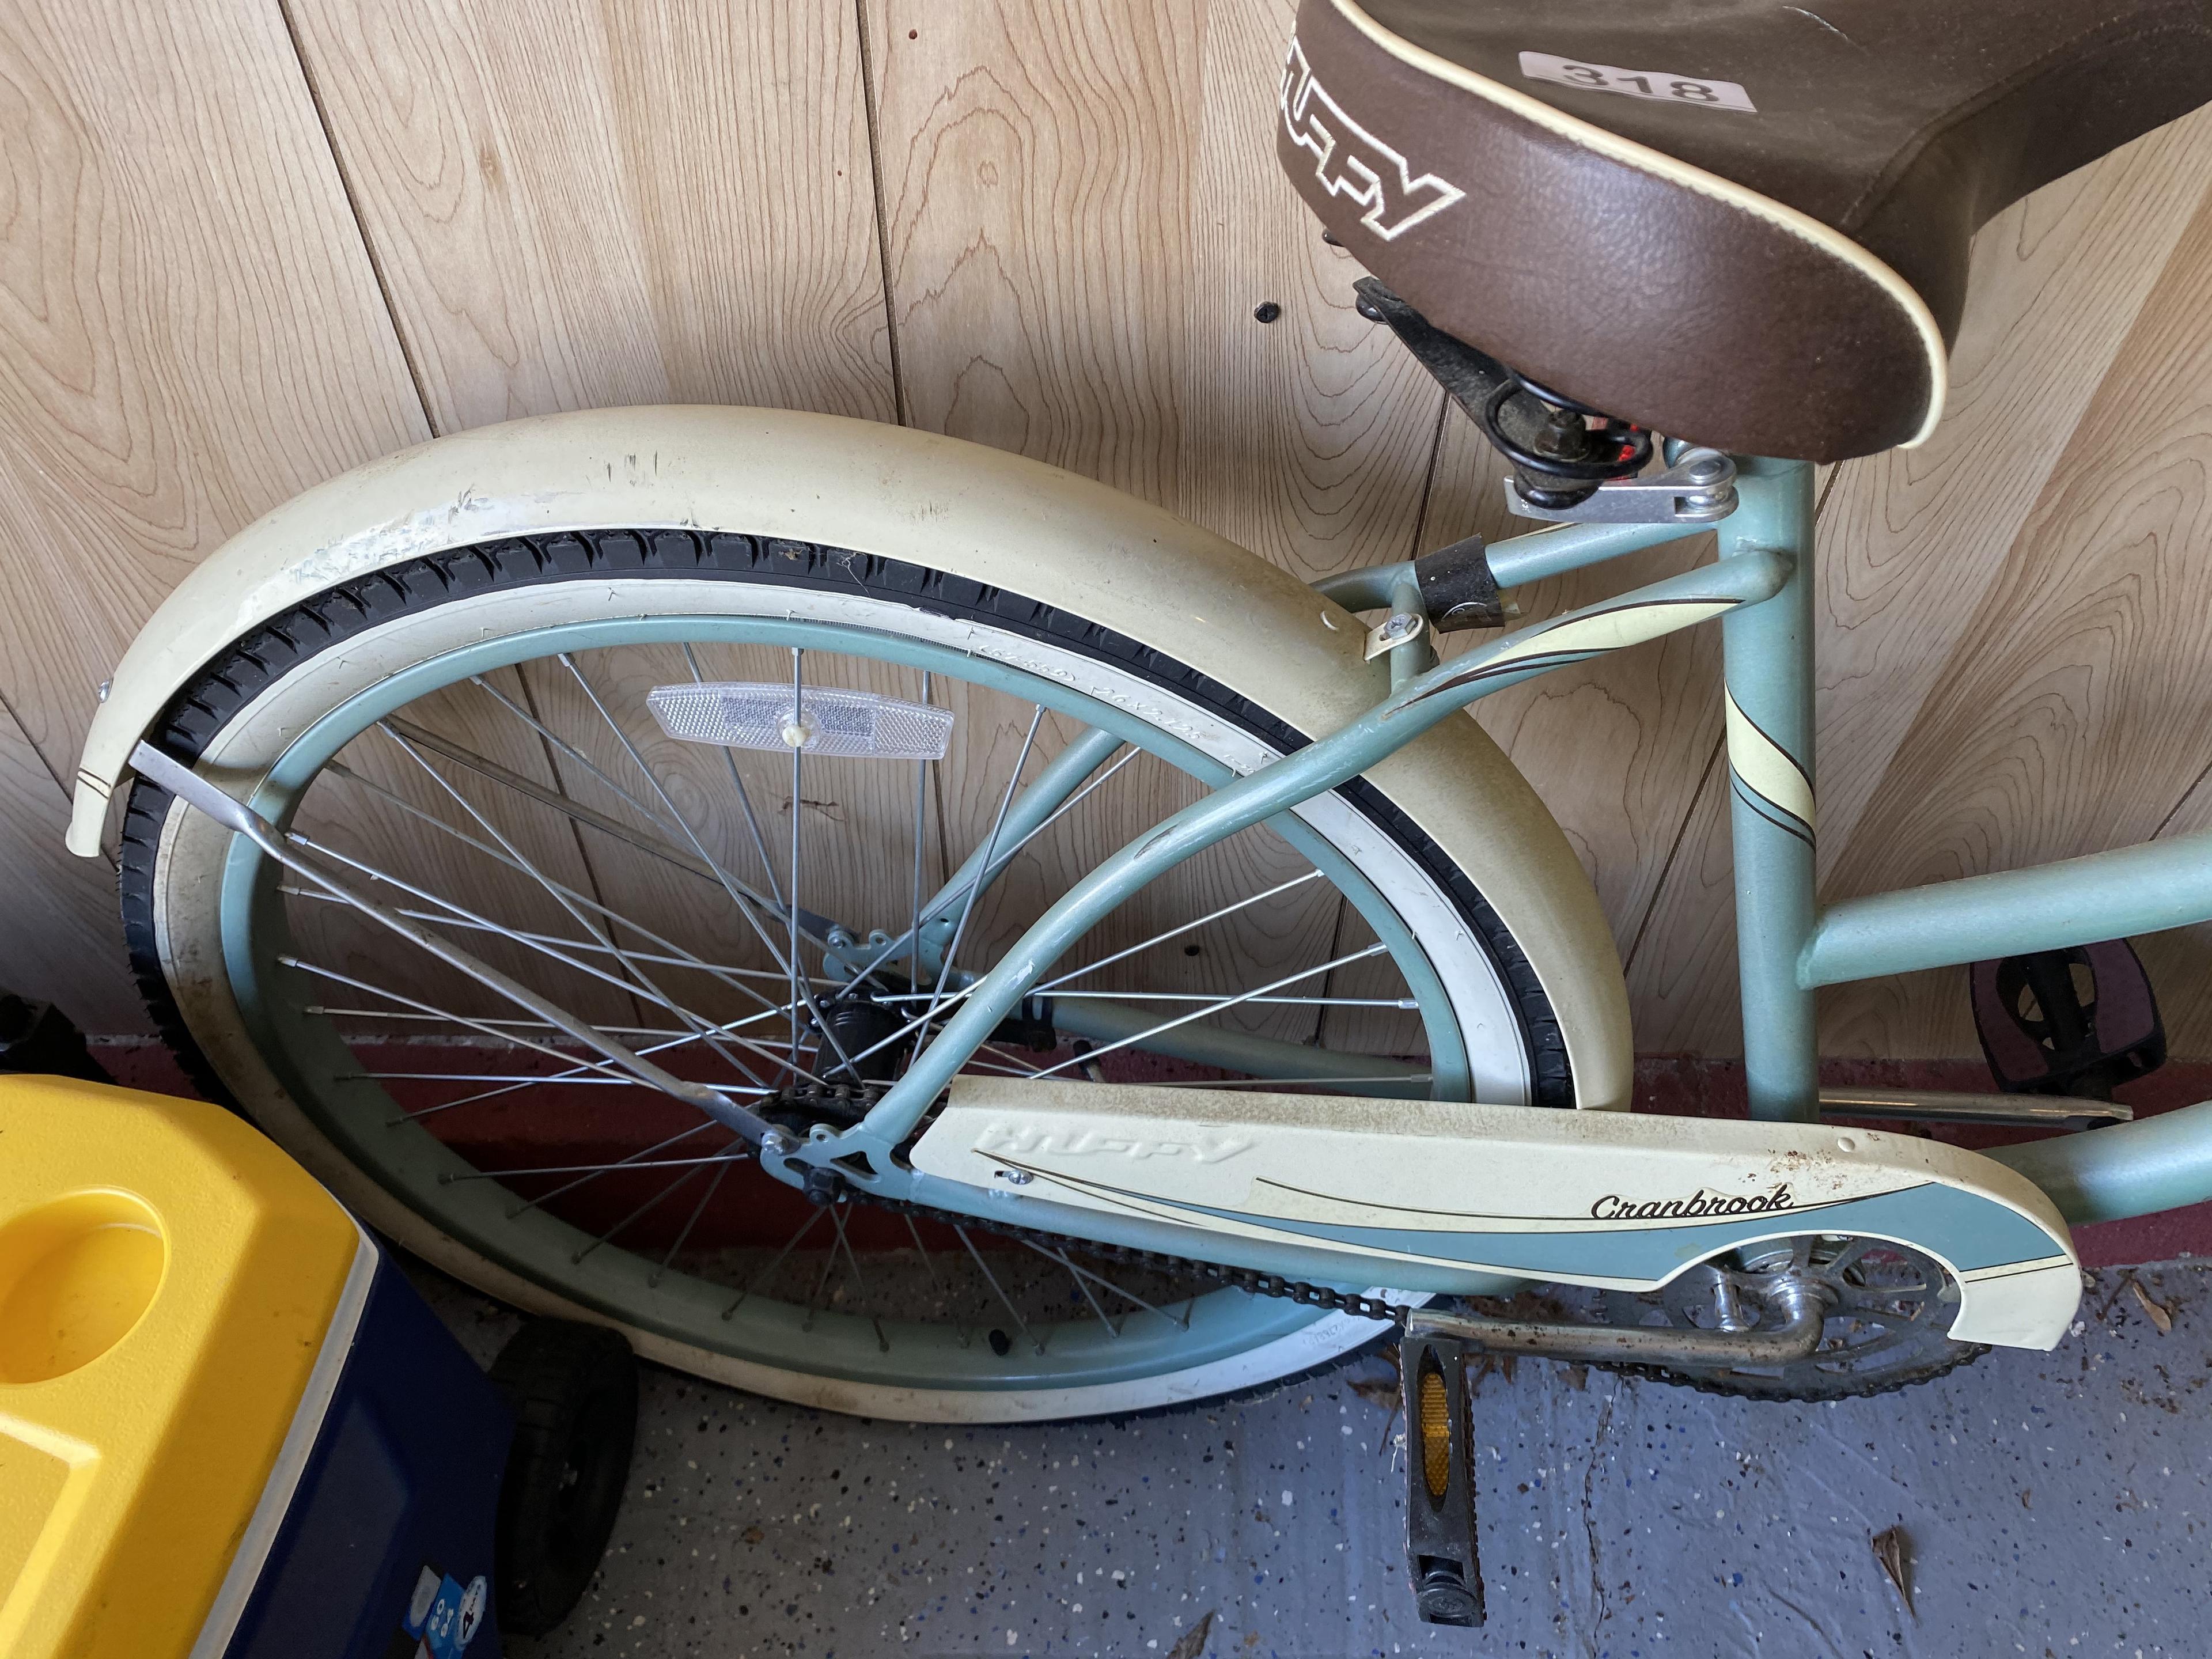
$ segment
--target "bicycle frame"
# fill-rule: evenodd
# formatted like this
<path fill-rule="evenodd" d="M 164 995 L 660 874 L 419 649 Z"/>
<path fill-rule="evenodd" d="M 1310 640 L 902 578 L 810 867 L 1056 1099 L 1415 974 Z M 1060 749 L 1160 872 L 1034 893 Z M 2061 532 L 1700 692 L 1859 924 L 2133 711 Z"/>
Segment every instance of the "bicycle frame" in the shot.
<path fill-rule="evenodd" d="M 1818 986 L 2124 936 L 2212 920 L 2212 833 L 1820 907 L 1816 901 L 1811 565 L 1814 550 L 1812 468 L 1804 463 L 1738 459 L 1740 507 L 1717 526 L 1718 557 L 1711 564 L 1500 637 L 1438 667 L 1422 642 L 1394 653 L 1391 693 L 1359 720 L 1216 790 L 1133 841 L 1073 886 L 966 993 L 942 1030 L 859 1126 L 840 1133 L 819 1127 L 809 1146 L 771 1148 L 763 1163 L 791 1179 L 836 1161 L 843 1174 L 933 1203 L 1019 1220 L 1009 1208 L 1057 1206 L 1010 1193 L 971 1194 L 900 1166 L 891 1156 L 971 1054 L 1079 938 L 1139 887 L 1202 848 L 1339 786 L 1480 697 L 1552 670 L 1709 621 L 1721 622 L 1746 1070 L 1752 1113 L 1760 1120 L 1813 1121 L 1820 1114 L 1815 994 Z M 2013 1149 L 1999 1156 L 2044 1187 L 2075 1221 L 2140 1213 L 2212 1197 L 2212 1102 L 2158 1120 Z M 1706 526 L 1575 526 L 1516 538 L 1489 550 L 1499 587 L 1513 586 L 1703 532 Z M 1351 572 L 1316 586 L 1351 611 L 1404 605 L 1417 596 L 1409 565 Z"/>

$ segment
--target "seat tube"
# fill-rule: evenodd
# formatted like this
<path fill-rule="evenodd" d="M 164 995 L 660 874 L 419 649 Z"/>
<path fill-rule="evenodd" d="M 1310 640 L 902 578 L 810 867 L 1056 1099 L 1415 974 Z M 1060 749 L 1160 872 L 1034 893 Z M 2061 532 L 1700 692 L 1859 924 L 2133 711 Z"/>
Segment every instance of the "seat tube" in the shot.
<path fill-rule="evenodd" d="M 1813 471 L 1807 463 L 1739 459 L 1740 508 L 1717 527 L 1723 559 L 1763 549 L 1787 554 L 1796 564 L 1782 591 L 1771 599 L 1736 610 L 1723 619 L 1729 779 L 1747 1082 L 1751 1114 L 1763 1119 L 1813 1121 L 1819 1115 L 1815 995 L 1798 983 L 1796 964 L 1814 926 L 1815 912 L 1813 692 Z"/>

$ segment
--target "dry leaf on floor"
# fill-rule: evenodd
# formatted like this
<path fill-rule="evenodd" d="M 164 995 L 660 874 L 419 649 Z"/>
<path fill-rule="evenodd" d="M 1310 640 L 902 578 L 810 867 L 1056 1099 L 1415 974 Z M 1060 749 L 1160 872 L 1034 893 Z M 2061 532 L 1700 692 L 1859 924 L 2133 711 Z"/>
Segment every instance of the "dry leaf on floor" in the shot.
<path fill-rule="evenodd" d="M 1200 1659 L 1205 1650 L 1215 1614 L 1211 1609 L 1188 1632 L 1178 1639 L 1166 1655 L 1166 1659 Z"/>
<path fill-rule="evenodd" d="M 2172 1320 L 2169 1307 L 2155 1300 L 2147 1292 L 2139 1281 L 2131 1279 L 2129 1283 L 2135 1297 L 2143 1312 L 2163 1336 L 2171 1333 Z"/>
<path fill-rule="evenodd" d="M 1347 1378 L 1347 1385 L 1355 1395 L 1370 1403 L 1395 1413 L 1401 1402 L 1401 1348 L 1394 1346 L 1379 1351 L 1374 1357 L 1389 1367 L 1388 1376 Z"/>
<path fill-rule="evenodd" d="M 1909 1540 L 1901 1525 L 1895 1525 L 1872 1537 L 1870 1542 L 1873 1552 L 1885 1574 L 1896 1589 L 1908 1614 L 1917 1618 L 1909 1583 L 1907 1554 Z"/>

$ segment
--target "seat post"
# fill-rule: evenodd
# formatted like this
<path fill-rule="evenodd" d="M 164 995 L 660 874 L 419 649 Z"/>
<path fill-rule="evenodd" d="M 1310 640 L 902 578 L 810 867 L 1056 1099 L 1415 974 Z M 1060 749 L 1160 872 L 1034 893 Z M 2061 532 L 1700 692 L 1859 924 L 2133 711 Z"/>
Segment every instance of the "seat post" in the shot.
<path fill-rule="evenodd" d="M 1740 507 L 1717 527 L 1723 559 L 1760 550 L 1787 554 L 1796 565 L 1782 592 L 1763 603 L 1739 607 L 1723 619 L 1731 823 L 1747 1087 L 1754 1118 L 1814 1121 L 1818 1114 L 1818 1054 L 1814 993 L 1798 983 L 1798 957 L 1812 933 L 1815 915 L 1813 685 L 1813 469 L 1804 462 L 1738 459 Z"/>

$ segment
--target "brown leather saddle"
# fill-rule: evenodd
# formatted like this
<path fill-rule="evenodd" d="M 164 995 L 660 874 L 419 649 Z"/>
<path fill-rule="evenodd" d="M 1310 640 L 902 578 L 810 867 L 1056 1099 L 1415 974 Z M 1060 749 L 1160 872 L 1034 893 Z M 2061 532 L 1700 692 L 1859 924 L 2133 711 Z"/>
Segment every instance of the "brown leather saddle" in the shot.
<path fill-rule="evenodd" d="M 1279 154 L 1294 181 L 1338 240 L 1434 325 L 1562 395 L 1661 432 L 1741 453 L 1832 460 L 1918 441 L 1939 416 L 1975 228 L 2026 192 L 2212 99 L 2212 0 L 1303 0 L 1281 89 Z"/>

